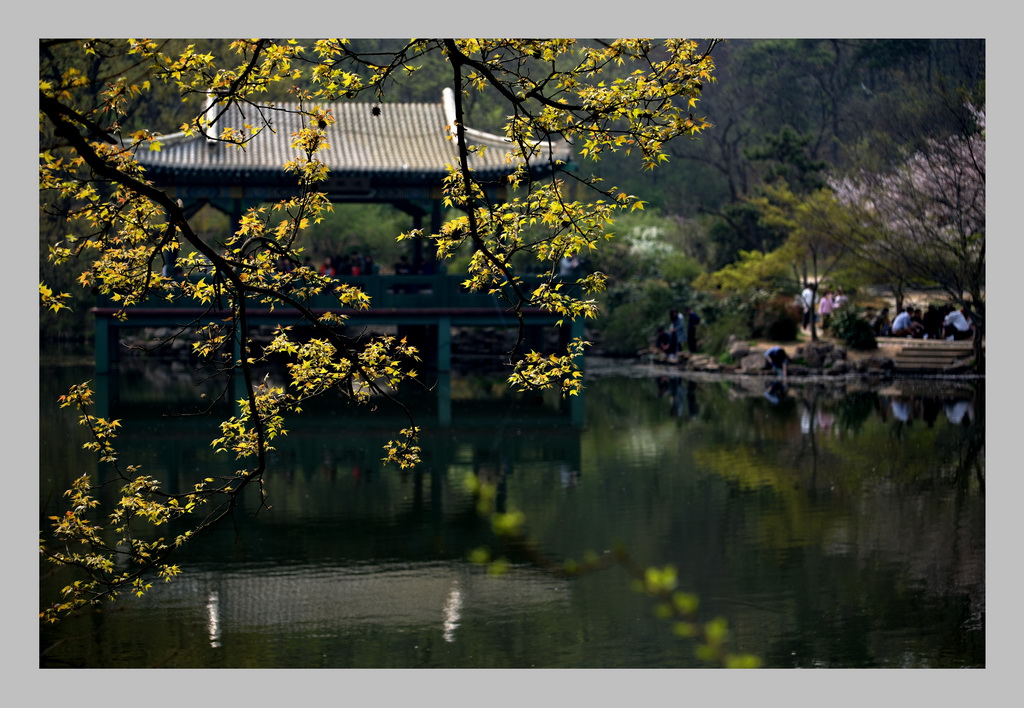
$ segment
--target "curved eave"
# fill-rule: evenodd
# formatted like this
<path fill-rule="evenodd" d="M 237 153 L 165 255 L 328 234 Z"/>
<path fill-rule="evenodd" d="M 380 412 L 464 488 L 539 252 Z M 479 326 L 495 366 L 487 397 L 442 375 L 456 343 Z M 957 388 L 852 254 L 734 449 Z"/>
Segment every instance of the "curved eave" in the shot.
<path fill-rule="evenodd" d="M 337 121 L 326 129 L 328 148 L 317 154 L 330 171 L 331 177 L 405 183 L 439 183 L 447 173 L 446 166 L 457 161 L 456 146 L 450 138 L 453 122 L 453 99 L 447 90 L 440 104 L 386 104 L 375 114 L 367 103 L 343 102 L 329 106 Z M 281 104 L 269 114 L 274 120 L 273 129 L 265 129 L 242 149 L 200 136 L 189 136 L 179 133 L 162 137 L 159 151 L 143 151 L 137 158 L 154 179 L 165 182 L 211 183 L 227 179 L 241 179 L 269 184 L 294 183 L 295 176 L 284 172 L 283 165 L 301 155 L 291 144 L 291 135 L 303 125 L 294 104 Z M 505 137 L 467 128 L 469 141 L 487 148 L 482 154 L 471 155 L 470 167 L 480 179 L 499 180 L 513 172 L 514 164 L 507 159 L 510 143 Z M 562 141 L 550 147 L 550 154 L 564 167 L 571 159 L 571 145 Z M 218 128 L 232 127 L 242 129 L 246 117 L 229 111 Z M 551 173 L 548 157 L 530 159 L 533 176 Z"/>
<path fill-rule="evenodd" d="M 143 163 L 147 175 L 156 182 L 190 182 L 196 184 L 243 180 L 247 182 L 269 184 L 295 184 L 297 175 L 285 171 L 282 166 L 241 165 L 213 166 L 201 166 L 177 164 L 148 164 Z M 329 167 L 329 179 L 357 179 L 414 184 L 440 184 L 448 173 L 446 168 L 437 169 L 373 168 Z M 477 179 L 488 181 L 504 180 L 512 171 L 510 166 L 494 167 L 471 167 L 472 172 Z M 545 176 L 553 172 L 549 162 L 536 162 L 530 166 L 530 174 L 535 177 Z M 555 169 L 572 169 L 572 163 L 558 160 Z"/>

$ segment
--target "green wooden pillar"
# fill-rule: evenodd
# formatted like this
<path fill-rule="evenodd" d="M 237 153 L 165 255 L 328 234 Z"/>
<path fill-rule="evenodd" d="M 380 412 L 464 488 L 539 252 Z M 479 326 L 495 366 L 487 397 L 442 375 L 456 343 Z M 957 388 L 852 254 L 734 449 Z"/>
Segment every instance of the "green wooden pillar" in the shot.
<path fill-rule="evenodd" d="M 413 241 L 413 264 L 419 264 L 423 259 L 423 239 L 415 238 Z M 419 231 L 423 226 L 423 214 L 421 211 L 417 211 L 412 214 L 413 218 L 413 229 Z"/>
<path fill-rule="evenodd" d="M 431 233 L 436 234 L 440 233 L 442 222 L 442 200 L 438 199 L 433 199 L 431 202 Z"/>
<path fill-rule="evenodd" d="M 437 400 L 437 413 L 439 425 L 446 427 L 450 426 L 452 421 L 451 379 L 450 373 L 440 373 L 435 388 Z"/>
<path fill-rule="evenodd" d="M 94 358 L 95 370 L 98 375 L 109 373 L 119 359 L 119 327 L 112 317 L 106 316 L 97 316 L 94 320 Z"/>
<path fill-rule="evenodd" d="M 446 316 L 438 317 L 437 326 L 437 371 L 442 374 L 450 373 L 451 369 L 451 318 Z"/>
<path fill-rule="evenodd" d="M 570 328 L 570 340 L 578 338 L 582 340 L 585 336 L 585 322 L 582 316 L 571 321 Z M 578 365 L 582 368 L 583 364 L 583 356 L 579 357 Z"/>
<path fill-rule="evenodd" d="M 94 395 L 94 413 L 97 417 L 104 418 L 110 418 L 112 415 L 112 407 L 117 401 L 117 388 L 118 380 L 117 371 L 98 374 L 95 378 L 93 385 Z"/>
<path fill-rule="evenodd" d="M 582 428 L 585 424 L 585 408 L 584 397 L 586 393 L 585 387 L 580 393 L 574 396 L 568 396 L 569 417 L 571 422 L 574 427 Z"/>
<path fill-rule="evenodd" d="M 95 368 L 96 373 L 101 375 L 109 373 L 111 366 L 112 347 L 111 346 L 111 330 L 116 328 L 111 327 L 110 318 L 103 316 L 95 317 L 94 324 L 94 346 Z"/>
<path fill-rule="evenodd" d="M 569 396 L 570 418 L 573 425 L 577 427 L 582 427 L 585 423 L 585 407 L 584 402 L 585 388 L 581 393 L 575 396 Z M 583 316 L 571 321 L 570 328 L 570 339 L 584 338 L 585 334 L 585 325 Z M 585 356 L 582 354 L 576 358 L 575 362 L 581 371 L 585 368 Z"/>
<path fill-rule="evenodd" d="M 240 414 L 241 410 L 238 401 L 248 398 L 248 391 L 246 386 L 244 377 L 239 369 L 235 368 L 231 373 L 232 379 L 232 395 L 233 407 L 236 414 Z M 236 364 L 241 362 L 242 356 L 242 348 L 241 339 L 245 334 L 237 331 L 233 339 L 233 346 L 232 355 Z"/>

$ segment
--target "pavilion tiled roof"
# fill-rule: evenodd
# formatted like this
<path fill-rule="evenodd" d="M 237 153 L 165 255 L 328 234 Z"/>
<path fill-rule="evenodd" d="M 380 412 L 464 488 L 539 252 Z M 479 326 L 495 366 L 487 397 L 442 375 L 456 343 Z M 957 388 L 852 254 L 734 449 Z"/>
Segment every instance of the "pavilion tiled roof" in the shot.
<path fill-rule="evenodd" d="M 453 119 L 453 101 L 449 88 L 439 103 L 395 103 L 373 104 L 353 101 L 334 103 L 330 107 L 336 121 L 326 129 L 329 147 L 316 155 L 327 165 L 333 177 L 367 177 L 414 181 L 439 182 L 446 171 L 446 165 L 457 163 L 456 142 L 447 138 Z M 272 122 L 243 148 L 198 136 L 173 135 L 163 138 L 160 151 L 143 151 L 138 158 L 152 176 L 201 181 L 242 174 L 248 179 L 262 180 L 283 177 L 282 164 L 301 155 L 292 145 L 292 134 L 301 129 L 301 116 L 295 114 L 299 104 L 279 103 L 263 110 L 263 115 Z M 483 154 L 475 153 L 470 156 L 471 167 L 482 177 L 491 178 L 510 173 L 513 168 L 506 158 L 511 144 L 501 136 L 469 129 L 469 143 L 488 146 Z M 227 126 L 242 129 L 245 124 L 261 125 L 262 121 L 254 107 L 232 108 L 212 127 L 217 134 Z M 567 162 L 571 157 L 571 145 L 560 140 L 552 149 L 554 158 Z M 541 169 L 545 161 L 538 159 L 536 165 Z M 373 105 L 380 106 L 376 116 Z"/>

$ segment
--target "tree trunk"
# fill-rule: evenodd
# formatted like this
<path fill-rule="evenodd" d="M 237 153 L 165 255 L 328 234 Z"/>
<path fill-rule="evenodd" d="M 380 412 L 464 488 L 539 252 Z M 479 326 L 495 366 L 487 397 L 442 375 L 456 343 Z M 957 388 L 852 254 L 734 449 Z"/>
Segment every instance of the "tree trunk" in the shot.
<path fill-rule="evenodd" d="M 985 356 L 983 344 L 983 327 L 976 327 L 974 333 L 973 350 L 975 362 L 975 372 L 980 375 L 985 375 Z"/>
<path fill-rule="evenodd" d="M 985 305 L 977 293 L 971 293 L 971 302 L 961 301 L 967 316 L 974 327 L 973 340 L 973 352 L 975 363 L 975 372 L 980 375 L 984 375 L 985 369 L 984 333 L 985 329 Z"/>

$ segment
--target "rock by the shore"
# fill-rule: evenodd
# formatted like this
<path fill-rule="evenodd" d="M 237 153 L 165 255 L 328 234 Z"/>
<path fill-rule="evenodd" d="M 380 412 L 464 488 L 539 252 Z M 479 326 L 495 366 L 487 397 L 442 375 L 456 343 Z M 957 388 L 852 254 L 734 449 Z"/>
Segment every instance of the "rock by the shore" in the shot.
<path fill-rule="evenodd" d="M 845 348 L 837 346 L 831 342 L 818 340 L 797 347 L 792 357 L 797 360 L 803 360 L 810 369 L 831 369 L 838 361 L 844 361 L 846 357 L 846 352 Z"/>
<path fill-rule="evenodd" d="M 738 361 L 747 356 L 750 352 L 750 347 L 747 342 L 738 338 L 734 335 L 730 335 L 727 345 L 727 352 L 734 361 Z"/>
<path fill-rule="evenodd" d="M 759 372 L 765 369 L 766 360 L 763 352 L 759 351 L 745 355 L 739 361 L 738 370 L 744 373 L 754 373 Z"/>
<path fill-rule="evenodd" d="M 852 374 L 875 376 L 888 376 L 894 369 L 894 360 L 877 352 L 860 352 L 852 358 L 846 347 L 827 340 L 819 340 L 786 348 L 791 358 L 788 370 L 789 376 L 841 376 Z M 683 354 L 677 363 L 655 357 L 654 361 L 670 366 L 676 366 L 688 371 L 715 373 L 734 373 L 758 376 L 773 376 L 773 370 L 766 365 L 764 351 L 768 348 L 767 344 L 755 345 L 731 336 L 726 346 L 732 363 L 724 363 L 706 355 L 698 354 Z"/>

